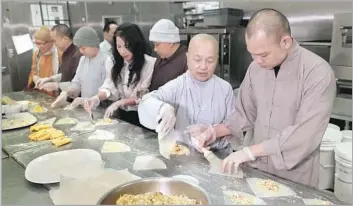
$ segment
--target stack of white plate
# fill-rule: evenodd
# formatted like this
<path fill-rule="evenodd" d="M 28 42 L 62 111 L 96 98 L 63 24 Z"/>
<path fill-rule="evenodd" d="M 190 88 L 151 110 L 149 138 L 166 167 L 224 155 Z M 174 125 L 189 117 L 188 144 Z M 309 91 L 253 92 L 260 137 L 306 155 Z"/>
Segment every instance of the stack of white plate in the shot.
<path fill-rule="evenodd" d="M 342 135 L 342 142 L 348 142 L 352 143 L 352 130 L 343 130 L 341 131 Z"/>
<path fill-rule="evenodd" d="M 319 189 L 333 189 L 334 185 L 335 160 L 334 159 L 334 149 L 337 144 L 341 142 L 342 137 L 342 133 L 336 128 L 330 127 L 328 127 L 325 132 L 323 138 L 320 149 L 320 160 L 319 181 Z"/>
<path fill-rule="evenodd" d="M 334 193 L 337 198 L 342 201 L 346 203 L 352 204 L 352 143 L 350 142 L 347 142 L 336 145 L 335 150 L 335 158 L 336 162 L 335 171 L 335 176 Z"/>

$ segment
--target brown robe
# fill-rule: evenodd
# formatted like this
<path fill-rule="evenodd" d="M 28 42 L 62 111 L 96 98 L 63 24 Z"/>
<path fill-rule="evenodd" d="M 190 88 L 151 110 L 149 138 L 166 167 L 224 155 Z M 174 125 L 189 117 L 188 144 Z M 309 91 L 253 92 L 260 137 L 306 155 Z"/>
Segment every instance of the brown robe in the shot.
<path fill-rule="evenodd" d="M 251 166 L 289 180 L 311 186 L 317 187 L 319 179 L 319 156 L 320 144 L 329 121 L 336 92 L 335 76 L 329 64 L 319 56 L 301 47 L 294 40 L 294 44 L 287 58 L 281 65 L 276 79 L 274 71 L 262 68 L 253 61 L 249 67 L 247 73 L 240 87 L 238 97 L 236 100 L 236 111 L 229 128 L 234 136 L 242 138 L 245 131 L 254 130 L 254 135 L 250 145 L 263 143 L 265 153 L 269 156 L 259 157 L 254 161 L 249 163 Z"/>
<path fill-rule="evenodd" d="M 62 57 L 62 62 L 59 68 L 59 73 L 62 73 L 61 82 L 67 82 L 71 81 L 74 77 L 76 73 L 77 68 L 81 57 L 82 55 L 77 47 L 73 44 L 72 44 L 63 52 Z"/>
<path fill-rule="evenodd" d="M 179 47 L 172 56 L 166 59 L 164 59 L 158 58 L 156 61 L 150 87 L 149 86 L 149 91 L 153 91 L 156 90 L 171 80 L 172 80 L 179 76 L 187 71 L 187 61 L 186 56 L 187 50 L 184 46 L 180 45 Z"/>

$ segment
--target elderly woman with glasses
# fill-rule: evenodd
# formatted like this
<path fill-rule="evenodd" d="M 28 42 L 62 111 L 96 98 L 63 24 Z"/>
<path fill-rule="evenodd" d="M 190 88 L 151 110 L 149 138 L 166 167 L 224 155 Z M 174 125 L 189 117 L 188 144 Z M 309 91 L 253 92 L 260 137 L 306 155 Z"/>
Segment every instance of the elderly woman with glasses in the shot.
<path fill-rule="evenodd" d="M 60 62 L 61 64 L 61 58 L 62 52 L 58 51 L 58 50 L 53 43 L 54 43 L 50 36 L 50 29 L 43 25 L 40 29 L 35 32 L 34 37 L 34 42 L 38 49 L 33 53 L 31 70 L 29 76 L 27 87 L 32 88 L 36 87 L 44 78 L 53 76 L 58 73 Z"/>

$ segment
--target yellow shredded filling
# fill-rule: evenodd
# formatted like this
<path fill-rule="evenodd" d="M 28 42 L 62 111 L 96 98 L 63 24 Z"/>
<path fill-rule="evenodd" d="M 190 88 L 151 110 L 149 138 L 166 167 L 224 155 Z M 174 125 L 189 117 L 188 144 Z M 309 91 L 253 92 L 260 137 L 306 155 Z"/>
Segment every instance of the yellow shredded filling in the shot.
<path fill-rule="evenodd" d="M 263 180 L 260 184 L 262 188 L 266 189 L 272 192 L 277 192 L 279 189 L 279 187 L 277 183 L 271 180 Z"/>
<path fill-rule="evenodd" d="M 176 144 L 175 144 L 171 151 L 171 154 L 174 155 L 189 155 L 190 153 L 189 149 L 186 147 L 182 145 Z"/>
<path fill-rule="evenodd" d="M 35 113 L 38 113 L 45 112 L 45 108 L 44 108 L 39 105 L 38 105 L 34 107 L 31 111 Z"/>
<path fill-rule="evenodd" d="M 125 194 L 119 198 L 116 202 L 117 205 L 134 205 L 138 204 L 149 205 L 172 205 L 170 204 L 177 205 L 189 205 L 202 204 L 193 199 L 191 199 L 183 195 L 165 195 L 159 192 L 149 192 L 151 193 L 147 193 L 136 195 Z"/>
<path fill-rule="evenodd" d="M 231 200 L 233 204 L 248 205 L 254 204 L 254 199 L 256 198 L 251 197 L 247 197 L 241 194 L 236 194 L 238 195 L 232 195 Z"/>

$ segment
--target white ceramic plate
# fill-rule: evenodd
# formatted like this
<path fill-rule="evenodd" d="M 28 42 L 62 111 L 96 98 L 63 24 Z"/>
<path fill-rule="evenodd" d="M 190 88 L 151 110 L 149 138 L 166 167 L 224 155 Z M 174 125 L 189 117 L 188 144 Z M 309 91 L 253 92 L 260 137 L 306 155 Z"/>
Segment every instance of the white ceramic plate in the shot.
<path fill-rule="evenodd" d="M 52 153 L 41 156 L 31 161 L 27 166 L 25 172 L 25 176 L 27 180 L 34 183 L 43 184 L 47 184 L 56 183 L 60 182 L 60 177 L 80 178 L 83 176 L 89 176 L 89 173 L 96 169 L 102 168 L 103 162 L 101 156 L 98 152 L 88 149 L 76 149 L 74 150 L 68 150 L 57 152 Z"/>
<path fill-rule="evenodd" d="M 36 123 L 37 121 L 36 116 L 35 118 L 32 114 L 25 112 L 27 113 L 19 113 L 6 116 L 6 118 L 2 119 L 2 131 L 10 130 L 20 128 L 26 127 L 32 125 Z"/>

